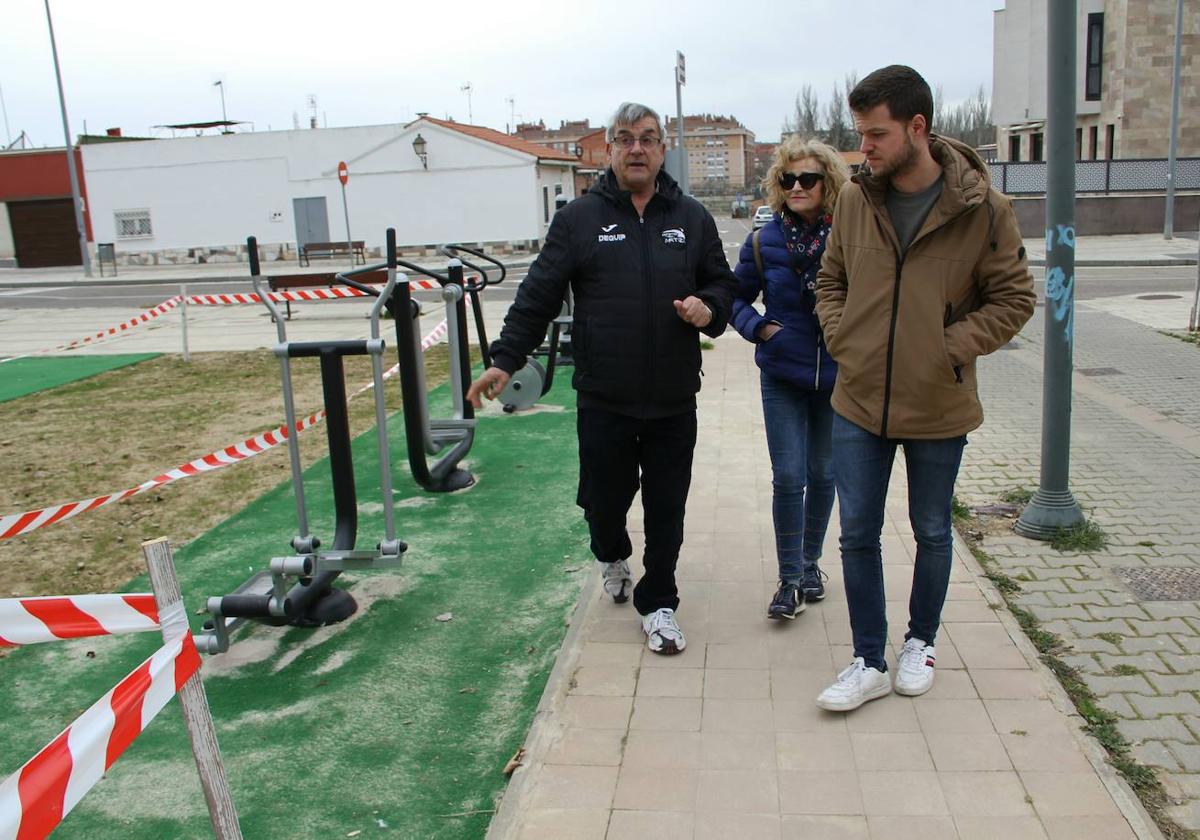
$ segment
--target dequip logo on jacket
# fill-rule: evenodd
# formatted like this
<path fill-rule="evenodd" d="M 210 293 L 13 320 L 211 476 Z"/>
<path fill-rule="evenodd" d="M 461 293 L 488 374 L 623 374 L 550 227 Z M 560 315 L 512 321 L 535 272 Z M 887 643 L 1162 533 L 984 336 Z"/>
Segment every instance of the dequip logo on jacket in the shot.
<path fill-rule="evenodd" d="M 611 224 L 600 227 L 602 232 L 598 237 L 598 242 L 618 242 L 623 241 L 627 236 L 623 233 L 612 233 L 619 226 L 616 224 Z"/>

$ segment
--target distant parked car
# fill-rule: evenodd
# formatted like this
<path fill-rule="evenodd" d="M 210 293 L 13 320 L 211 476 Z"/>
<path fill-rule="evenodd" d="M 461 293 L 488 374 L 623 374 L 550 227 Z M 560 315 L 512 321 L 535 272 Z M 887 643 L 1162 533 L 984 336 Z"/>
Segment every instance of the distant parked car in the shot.
<path fill-rule="evenodd" d="M 769 222 L 773 216 L 773 211 L 769 205 L 763 205 L 756 210 L 753 219 L 753 229 L 757 230 Z"/>

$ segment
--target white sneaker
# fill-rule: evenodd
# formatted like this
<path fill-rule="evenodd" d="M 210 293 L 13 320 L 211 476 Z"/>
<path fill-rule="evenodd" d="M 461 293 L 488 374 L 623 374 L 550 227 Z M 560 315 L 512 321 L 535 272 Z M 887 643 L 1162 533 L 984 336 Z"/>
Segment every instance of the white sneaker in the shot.
<path fill-rule="evenodd" d="M 817 697 L 817 704 L 820 708 L 831 711 L 849 711 L 857 708 L 867 702 L 888 695 L 892 689 L 891 681 L 887 673 L 871 667 L 866 667 L 863 657 L 856 657 L 852 663 L 838 675 L 837 680 Z"/>
<path fill-rule="evenodd" d="M 932 686 L 934 680 L 935 648 L 916 638 L 909 638 L 905 642 L 898 658 L 898 664 L 894 690 L 901 695 L 916 696 L 926 693 Z"/>
<path fill-rule="evenodd" d="M 600 563 L 602 568 L 603 586 L 606 593 L 610 595 L 615 603 L 620 604 L 628 601 L 633 585 L 630 567 L 625 559 L 609 563 Z"/>
<path fill-rule="evenodd" d="M 687 645 L 683 634 L 675 619 L 673 610 L 669 608 L 663 608 L 642 617 L 642 624 L 643 630 L 647 637 L 647 646 L 650 651 L 665 655 L 670 655 L 682 652 Z"/>

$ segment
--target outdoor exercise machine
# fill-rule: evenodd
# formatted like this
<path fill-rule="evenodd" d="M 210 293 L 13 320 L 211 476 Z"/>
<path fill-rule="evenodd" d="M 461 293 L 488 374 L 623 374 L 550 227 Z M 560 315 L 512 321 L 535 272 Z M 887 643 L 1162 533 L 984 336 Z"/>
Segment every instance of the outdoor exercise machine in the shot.
<path fill-rule="evenodd" d="M 273 350 L 280 362 L 291 471 L 299 532 L 290 542 L 294 554 L 272 558 L 267 571 L 258 572 L 229 595 L 208 598 L 207 609 L 212 617 L 196 640 L 199 649 L 210 654 L 228 650 L 230 633 L 248 619 L 275 625 L 318 626 L 344 620 L 358 608 L 350 594 L 331 585 L 342 571 L 399 567 L 406 544 L 396 538 L 386 413 L 384 403 L 382 358 L 386 344 L 380 336 L 380 314 L 398 287 L 407 290 L 407 281 L 400 282 L 391 262 L 386 283 L 370 312 L 370 339 L 288 342 L 284 317 L 260 283 L 256 238 L 247 239 L 252 285 L 276 323 L 278 343 Z M 335 512 L 334 538 L 330 549 L 322 550 L 322 541 L 310 532 L 302 476 L 290 364 L 296 358 L 318 358 L 320 363 Z M 343 358 L 357 355 L 370 355 L 372 364 L 385 535 L 373 550 L 357 550 L 357 505 Z"/>
<path fill-rule="evenodd" d="M 400 266 L 439 283 L 446 319 L 451 393 L 451 417 L 431 419 L 420 333 L 420 305 L 413 299 L 408 279 L 395 283 L 394 292 L 383 302 L 395 324 L 407 453 L 411 473 L 422 489 L 433 492 L 451 492 L 473 486 L 475 478 L 459 464 L 473 446 L 476 423 L 472 406 L 465 396 L 472 378 L 465 301 L 470 294 L 481 339 L 481 348 L 486 352 L 478 294 L 490 283 L 485 272 L 472 265 L 481 275 L 467 284 L 464 279 L 463 261 L 456 257 L 449 260 L 445 274 L 396 258 L 395 231 L 389 227 L 386 236 L 387 262 L 337 274 L 335 280 L 370 295 L 380 296 L 379 289 L 361 281 L 385 268 L 390 279 Z M 472 250 L 473 254 L 495 261 Z M 431 463 L 429 456 L 438 456 Z"/>
<path fill-rule="evenodd" d="M 571 294 L 568 289 L 560 314 L 550 324 L 545 342 L 527 358 L 525 366 L 515 372 L 498 397 L 506 413 L 530 408 L 551 389 L 556 367 L 573 365 L 571 353 L 570 334 L 573 319 Z"/>

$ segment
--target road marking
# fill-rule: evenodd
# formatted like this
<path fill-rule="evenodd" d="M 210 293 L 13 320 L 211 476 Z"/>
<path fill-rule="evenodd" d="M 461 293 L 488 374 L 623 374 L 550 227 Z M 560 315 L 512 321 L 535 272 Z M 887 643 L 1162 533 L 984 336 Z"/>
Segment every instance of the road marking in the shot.
<path fill-rule="evenodd" d="M 51 288 L 37 287 L 32 288 L 16 289 L 5 291 L 0 291 L 0 296 L 15 296 L 45 293 L 61 291 L 67 287 L 55 287 Z"/>

